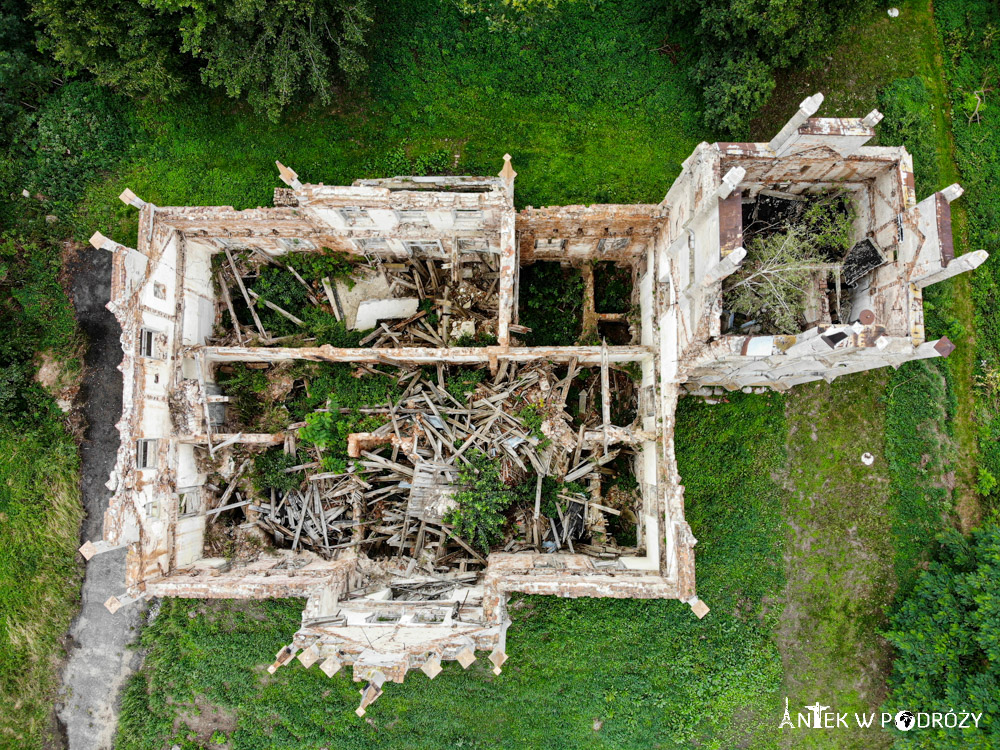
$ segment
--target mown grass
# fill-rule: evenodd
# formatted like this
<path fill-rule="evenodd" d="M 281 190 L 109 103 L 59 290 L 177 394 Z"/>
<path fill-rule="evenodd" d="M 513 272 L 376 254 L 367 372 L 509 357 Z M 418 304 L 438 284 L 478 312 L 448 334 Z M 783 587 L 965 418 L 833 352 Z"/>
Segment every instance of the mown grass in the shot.
<path fill-rule="evenodd" d="M 359 748 L 666 747 L 775 747 L 774 718 L 781 681 L 781 662 L 769 636 L 778 612 L 762 603 L 773 598 L 781 586 L 780 491 L 771 476 L 783 461 L 783 407 L 780 397 L 737 397 L 729 404 L 712 407 L 693 401 L 683 402 L 678 417 L 678 459 L 686 480 L 689 517 L 699 541 L 699 592 L 713 610 L 702 622 L 677 601 L 562 600 L 549 597 L 520 598 L 512 604 L 513 623 L 508 634 L 509 660 L 498 678 L 482 658 L 467 673 L 451 662 L 433 683 L 420 673 L 410 674 L 403 685 L 391 685 L 362 722 L 353 713 L 359 697 L 346 669 L 330 680 L 317 670 L 294 665 L 269 678 L 263 668 L 298 627 L 301 602 L 279 601 L 260 603 L 165 601 L 158 617 L 142 634 L 142 645 L 150 649 L 141 672 L 132 679 L 124 695 L 117 747 L 123 750 L 164 747 L 175 741 L 186 749 L 205 746 L 213 726 L 194 733 L 177 715 L 184 705 L 209 702 L 235 713 L 238 724 L 228 739 L 231 748 Z"/>
<path fill-rule="evenodd" d="M 58 423 L 51 427 L 26 430 L 0 426 L 0 746 L 25 750 L 42 747 L 50 731 L 51 713 L 57 687 L 56 667 L 64 656 L 61 640 L 75 613 L 82 571 L 75 558 L 82 515 L 78 482 L 79 461 L 75 444 Z"/>

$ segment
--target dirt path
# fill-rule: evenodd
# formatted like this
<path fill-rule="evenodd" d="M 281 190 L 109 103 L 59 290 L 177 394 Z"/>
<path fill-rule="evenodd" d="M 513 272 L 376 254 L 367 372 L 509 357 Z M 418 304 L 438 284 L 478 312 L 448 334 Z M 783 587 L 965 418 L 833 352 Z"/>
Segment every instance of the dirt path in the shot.
<path fill-rule="evenodd" d="M 81 612 L 70 627 L 71 650 L 63 675 L 63 687 L 57 714 L 70 750 L 103 750 L 113 746 L 119 692 L 127 676 L 139 666 L 140 656 L 126 647 L 135 637 L 143 617 L 143 607 L 135 603 L 111 615 L 102 604 L 111 596 L 125 594 L 125 549 L 97 555 L 88 564 L 83 587 Z M 86 248 L 71 262 L 72 294 L 78 322 L 88 339 L 84 378 L 79 397 L 88 425 L 81 448 L 81 487 L 86 516 L 81 533 L 82 540 L 101 540 L 103 517 L 112 493 L 105 487 L 119 444 L 119 435 L 114 425 L 121 416 L 122 376 L 116 368 L 121 359 L 120 329 L 112 314 L 103 307 L 110 297 L 111 253 Z"/>
<path fill-rule="evenodd" d="M 890 506 L 890 484 L 884 447 L 885 407 L 881 398 L 892 372 L 876 371 L 845 377 L 830 385 L 823 383 L 800 386 L 787 398 L 786 413 L 788 424 L 786 484 L 789 490 L 785 515 L 788 526 L 785 562 L 787 579 L 783 613 L 775 638 L 783 659 L 787 695 L 792 714 L 817 701 L 838 712 L 877 712 L 886 692 L 889 647 L 877 634 L 884 607 L 890 603 L 895 587 Z M 783 747 L 861 748 L 873 750 L 891 745 L 888 734 L 852 728 L 812 734 L 807 730 L 784 730 Z M 865 466 L 861 456 L 868 451 L 876 458 L 872 466 Z"/>

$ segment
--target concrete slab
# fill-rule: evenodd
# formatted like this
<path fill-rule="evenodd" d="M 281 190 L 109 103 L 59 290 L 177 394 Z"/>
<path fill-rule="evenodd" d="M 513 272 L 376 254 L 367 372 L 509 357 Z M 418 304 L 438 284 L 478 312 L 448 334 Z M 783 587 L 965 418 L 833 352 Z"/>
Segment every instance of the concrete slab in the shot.
<path fill-rule="evenodd" d="M 332 678 L 342 667 L 342 663 L 334 657 L 329 657 L 320 664 L 320 670 L 328 677 Z"/>
<path fill-rule="evenodd" d="M 442 671 L 442 667 L 440 665 L 440 658 L 435 655 L 428 659 L 420 668 L 428 677 L 428 678 L 432 680 Z"/>
<path fill-rule="evenodd" d="M 367 330 L 373 328 L 382 320 L 404 319 L 410 317 L 416 313 L 419 305 L 419 298 L 411 298 L 369 299 L 362 300 L 358 308 L 353 329 L 358 330 Z"/>
<path fill-rule="evenodd" d="M 354 329 L 358 308 L 362 301 L 368 299 L 384 299 L 392 296 L 392 292 L 381 273 L 369 273 L 368 275 L 354 279 L 353 287 L 349 288 L 348 284 L 342 280 L 335 280 L 335 286 L 337 295 L 344 313 L 344 321 L 348 329 Z"/>

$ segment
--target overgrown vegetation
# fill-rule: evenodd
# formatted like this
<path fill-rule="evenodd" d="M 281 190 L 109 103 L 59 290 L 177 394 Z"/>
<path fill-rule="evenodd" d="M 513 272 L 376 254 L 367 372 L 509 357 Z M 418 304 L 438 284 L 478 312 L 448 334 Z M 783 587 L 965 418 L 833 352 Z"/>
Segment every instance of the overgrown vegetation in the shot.
<path fill-rule="evenodd" d="M 21 748 L 40 748 L 50 727 L 49 720 L 57 686 L 55 668 L 64 634 L 76 609 L 81 571 L 75 559 L 82 516 L 78 482 L 79 463 L 76 448 L 52 395 L 35 380 L 41 352 L 59 371 L 59 379 L 72 381 L 78 372 L 80 343 L 70 303 L 60 283 L 61 258 L 42 238 L 30 241 L 0 238 L 0 745 Z"/>
<path fill-rule="evenodd" d="M 809 58 L 832 41 L 836 32 L 846 27 L 867 4 L 864 0 L 833 2 L 826 0 L 799 0 L 777 3 L 766 0 L 735 2 L 731 0 L 686 0 L 673 4 L 667 13 L 677 29 L 663 42 L 661 50 L 676 55 L 680 47 L 693 61 L 693 74 L 703 89 L 704 102 L 703 121 L 708 128 L 720 128 L 738 136 L 745 135 L 749 120 L 764 104 L 775 87 L 774 71 L 795 64 L 808 64 Z"/>
<path fill-rule="evenodd" d="M 520 324 L 533 329 L 525 338 L 527 346 L 565 346 L 575 344 L 582 332 L 583 283 L 579 269 L 573 268 L 565 269 L 557 262 L 541 261 L 521 269 L 519 297 Z"/>
<path fill-rule="evenodd" d="M 953 394 L 948 391 L 942 364 L 923 360 L 906 363 L 895 372 L 886 391 L 886 416 L 885 433 L 886 457 L 889 463 L 893 504 L 892 524 L 895 541 L 895 574 L 899 591 L 903 594 L 910 590 L 921 566 L 928 556 L 935 536 L 954 511 L 952 496 L 956 451 L 950 431 L 954 411 Z"/>
<path fill-rule="evenodd" d="M 372 367 L 379 375 L 357 371 L 348 363 L 323 363 L 309 366 L 301 372 L 307 383 L 305 391 L 291 401 L 289 409 L 294 419 L 300 420 L 316 409 L 324 407 L 328 399 L 335 398 L 347 408 L 386 406 L 397 400 L 401 394 L 396 373 Z"/>
<path fill-rule="evenodd" d="M 268 381 L 266 371 L 262 369 L 249 367 L 244 363 L 235 363 L 219 370 L 216 380 L 230 399 L 230 407 L 235 408 L 241 421 L 248 426 L 254 425 L 265 411 L 266 404 L 263 395 L 268 388 Z"/>
<path fill-rule="evenodd" d="M 254 456 L 251 476 L 254 487 L 257 491 L 263 493 L 271 489 L 278 491 L 290 491 L 299 487 L 304 478 L 304 473 L 300 471 L 290 472 L 286 470 L 310 461 L 306 454 L 286 454 L 282 448 L 274 447 Z"/>
<path fill-rule="evenodd" d="M 461 488 L 454 496 L 456 506 L 446 513 L 443 521 L 453 527 L 453 532 L 484 552 L 488 552 L 491 546 L 503 538 L 504 512 L 516 499 L 516 495 L 501 479 L 498 463 L 479 450 L 475 450 L 468 456 L 470 465 L 464 465 L 460 471 L 458 483 Z"/>
<path fill-rule="evenodd" d="M 39 423 L 29 428 L 0 423 L 0 608 L 0 746 L 27 749 L 41 748 L 51 727 L 50 716 L 58 687 L 56 664 L 62 649 L 62 640 L 76 611 L 82 570 L 77 561 L 78 534 L 83 515 L 78 486 L 79 461 L 76 446 L 59 420 L 43 416 Z"/>
<path fill-rule="evenodd" d="M 964 198 L 968 219 L 968 248 L 995 248 L 1000 235 L 1000 201 L 994 188 L 1000 178 L 1000 120 L 991 104 L 992 87 L 1000 74 L 1000 45 L 996 42 L 1000 25 L 1000 9 L 993 4 L 958 0 L 944 0 L 935 4 L 935 14 L 944 47 L 945 72 L 949 80 L 956 148 L 955 154 L 966 192 Z M 990 386 L 990 374 L 1000 369 L 1000 320 L 995 301 L 1000 293 L 1000 265 L 992 258 L 970 276 L 975 319 L 976 375 L 979 385 L 975 413 L 980 455 L 980 492 L 994 504 L 1000 472 L 1000 407 L 996 393 Z"/>
<path fill-rule="evenodd" d="M 480 368 L 478 369 L 463 369 L 448 377 L 445 383 L 445 388 L 448 393 L 460 403 L 465 404 L 471 395 L 487 373 L 485 369 Z"/>
<path fill-rule="evenodd" d="M 376 415 L 362 415 L 356 409 L 348 414 L 342 414 L 339 399 L 331 395 L 328 410 L 315 412 L 306 417 L 306 424 L 299 432 L 299 437 L 305 445 L 314 445 L 322 451 L 321 463 L 325 471 L 343 473 L 347 470 L 349 458 L 347 451 L 348 436 L 353 433 L 370 432 L 385 423 L 386 418 Z"/>
<path fill-rule="evenodd" d="M 631 308 L 632 282 L 632 269 L 628 267 L 620 267 L 615 264 L 607 262 L 595 263 L 594 274 L 594 299 L 596 313 L 628 313 Z"/>
<path fill-rule="evenodd" d="M 853 211 L 849 198 L 836 193 L 809 199 L 800 217 L 777 227 L 768 226 L 756 231 L 747 243 L 747 256 L 736 272 L 726 279 L 724 285 L 724 305 L 729 309 L 757 322 L 770 332 L 792 335 L 802 330 L 803 316 L 811 294 L 816 293 L 817 279 L 823 275 L 840 275 L 839 263 L 851 245 Z"/>
<path fill-rule="evenodd" d="M 1000 527 L 993 521 L 965 538 L 953 528 L 941 533 L 934 561 L 920 574 L 912 593 L 894 614 L 885 636 L 896 650 L 891 679 L 891 694 L 884 710 L 894 713 L 903 710 L 944 713 L 958 711 L 981 713 L 978 729 L 967 730 L 932 727 L 908 734 L 896 732 L 895 747 L 901 750 L 914 748 L 995 748 L 998 734 L 996 717 L 1000 709 L 1000 537 Z"/>

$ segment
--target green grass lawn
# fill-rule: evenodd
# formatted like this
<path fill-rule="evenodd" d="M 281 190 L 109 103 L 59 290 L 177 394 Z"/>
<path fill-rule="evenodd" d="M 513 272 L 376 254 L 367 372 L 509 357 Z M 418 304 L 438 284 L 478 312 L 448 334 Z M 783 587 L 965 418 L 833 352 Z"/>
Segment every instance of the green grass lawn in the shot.
<path fill-rule="evenodd" d="M 82 512 L 79 496 L 77 450 L 72 440 L 57 423 L 50 428 L 27 431 L 0 426 L 0 629 L 0 747 L 25 750 L 42 747 L 43 739 L 51 730 L 51 714 L 57 688 L 56 668 L 64 656 L 62 639 L 76 610 L 82 571 L 75 558 Z"/>

